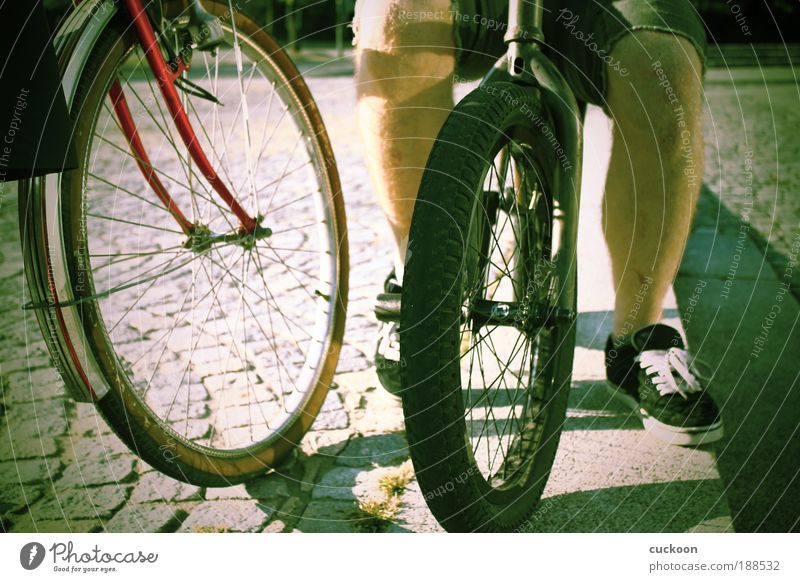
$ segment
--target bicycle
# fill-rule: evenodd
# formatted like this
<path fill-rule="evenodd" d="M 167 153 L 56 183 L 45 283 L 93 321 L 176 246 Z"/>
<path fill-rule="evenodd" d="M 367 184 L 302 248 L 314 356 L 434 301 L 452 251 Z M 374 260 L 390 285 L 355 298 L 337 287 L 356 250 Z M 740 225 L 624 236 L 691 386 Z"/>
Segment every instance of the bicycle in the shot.
<path fill-rule="evenodd" d="M 225 486 L 247 481 L 279 463 L 304 436 L 322 405 L 336 367 L 344 329 L 348 283 L 347 229 L 341 189 L 332 149 L 318 109 L 300 73 L 278 43 L 228 0 L 158 0 L 81 0 L 59 28 L 55 42 L 67 104 L 75 124 L 74 138 L 80 166 L 75 170 L 20 183 L 20 219 L 25 269 L 31 301 L 54 364 L 73 400 L 93 403 L 124 443 L 151 466 L 176 479 L 203 486 Z"/>
<path fill-rule="evenodd" d="M 410 453 L 423 496 L 436 519 L 449 531 L 522 531 L 541 497 L 552 466 L 566 414 L 575 342 L 576 298 L 576 245 L 581 166 L 582 112 L 564 78 L 539 48 L 543 41 L 541 3 L 509 0 L 509 21 L 505 39 L 508 49 L 481 84 L 455 107 L 438 135 L 425 169 L 412 220 L 399 321 L 402 397 Z"/>
<path fill-rule="evenodd" d="M 347 228 L 335 160 L 322 121 L 301 75 L 277 43 L 228 1 L 153 2 L 145 9 L 140 0 L 82 0 L 59 31 L 56 42 L 68 105 L 75 119 L 79 169 L 21 184 L 20 201 L 22 240 L 31 304 L 71 398 L 94 403 L 124 443 L 153 467 L 174 478 L 204 486 L 224 486 L 246 481 L 275 466 L 302 438 L 321 407 L 336 366 L 347 311 Z M 541 51 L 541 6 L 510 0 L 509 51 L 479 87 L 453 110 L 433 150 L 415 210 L 400 318 L 406 428 L 417 478 L 433 515 L 449 530 L 518 530 L 537 503 L 552 465 L 566 409 L 574 342 L 577 215 L 581 140 L 579 112 L 569 88 Z M 460 361 L 477 347 L 495 345 L 491 333 L 517 336 L 506 361 L 467 367 L 467 390 L 462 389 Z M 473 388 L 472 376 L 490 371 L 506 386 Z M 295 225 L 301 203 L 314 208 L 315 222 Z M 220 119 L 228 101 L 237 104 L 226 129 Z M 281 183 L 304 169 L 304 181 L 281 190 Z M 494 457 L 482 436 L 492 418 Z M 289 136 L 289 150 L 271 142 L 275 135 Z M 252 134 L 249 119 L 263 119 L 262 133 Z M 253 116 L 251 94 L 266 111 Z M 121 160 L 111 167 L 101 148 Z M 291 163 L 301 143 L 303 164 Z M 496 418 L 504 411 L 508 419 L 500 429 Z M 138 116 L 130 109 L 129 94 L 136 100 Z M 272 117 L 275 101 L 284 109 Z"/>

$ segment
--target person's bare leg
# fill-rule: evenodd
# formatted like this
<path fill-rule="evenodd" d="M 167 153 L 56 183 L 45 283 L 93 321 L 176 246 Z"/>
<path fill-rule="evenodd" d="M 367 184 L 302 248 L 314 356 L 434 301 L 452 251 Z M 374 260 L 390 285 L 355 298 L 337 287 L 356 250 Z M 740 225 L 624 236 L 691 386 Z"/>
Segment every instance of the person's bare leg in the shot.
<path fill-rule="evenodd" d="M 703 142 L 701 116 L 701 61 L 691 42 L 681 37 L 659 32 L 637 31 L 622 38 L 615 44 L 612 55 L 631 73 L 624 77 L 613 71 L 608 72 L 608 106 L 614 118 L 612 154 L 605 188 L 604 217 L 605 237 L 609 248 L 616 291 L 614 335 L 619 338 L 626 337 L 641 327 L 660 321 L 664 297 L 673 281 L 682 258 L 701 184 L 703 169 Z"/>
<path fill-rule="evenodd" d="M 357 31 L 356 60 L 357 103 L 358 115 L 369 168 L 378 199 L 392 229 L 397 247 L 396 273 L 401 279 L 414 203 L 426 163 L 435 138 L 453 106 L 453 80 L 455 57 L 451 0 L 362 0 L 358 3 L 355 24 Z"/>

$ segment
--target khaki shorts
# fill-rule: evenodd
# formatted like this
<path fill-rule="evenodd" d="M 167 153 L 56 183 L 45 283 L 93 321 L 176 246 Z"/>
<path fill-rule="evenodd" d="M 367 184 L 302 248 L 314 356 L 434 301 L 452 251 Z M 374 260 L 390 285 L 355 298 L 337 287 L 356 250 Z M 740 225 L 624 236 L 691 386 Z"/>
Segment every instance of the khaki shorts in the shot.
<path fill-rule="evenodd" d="M 607 75 L 616 71 L 623 75 L 627 72 L 610 54 L 614 43 L 629 32 L 637 30 L 663 31 L 684 37 L 691 41 L 705 66 L 706 41 L 704 28 L 690 0 L 545 0 L 543 31 L 545 36 L 545 50 L 565 77 L 579 101 L 604 106 L 607 89 Z M 458 55 L 458 76 L 467 79 L 476 79 L 482 76 L 505 51 L 503 37 L 506 31 L 508 0 L 453 0 L 453 8 L 456 25 L 456 44 L 460 49 Z"/>

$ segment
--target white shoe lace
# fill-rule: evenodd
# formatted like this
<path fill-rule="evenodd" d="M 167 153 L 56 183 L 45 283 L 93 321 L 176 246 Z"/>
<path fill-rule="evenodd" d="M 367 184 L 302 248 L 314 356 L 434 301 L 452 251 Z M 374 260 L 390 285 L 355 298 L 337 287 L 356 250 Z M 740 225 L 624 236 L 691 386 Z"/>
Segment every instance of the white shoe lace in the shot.
<path fill-rule="evenodd" d="M 645 350 L 637 358 L 641 366 L 651 378 L 656 388 L 661 395 L 679 393 L 683 398 L 688 399 L 690 393 L 701 392 L 703 388 L 700 382 L 700 375 L 694 367 L 694 362 L 690 363 L 688 353 L 682 348 L 672 347 L 667 350 Z"/>
<path fill-rule="evenodd" d="M 400 361 L 400 351 L 398 325 L 395 321 L 390 323 L 383 325 L 381 331 L 381 354 L 386 360 L 393 361 Z"/>

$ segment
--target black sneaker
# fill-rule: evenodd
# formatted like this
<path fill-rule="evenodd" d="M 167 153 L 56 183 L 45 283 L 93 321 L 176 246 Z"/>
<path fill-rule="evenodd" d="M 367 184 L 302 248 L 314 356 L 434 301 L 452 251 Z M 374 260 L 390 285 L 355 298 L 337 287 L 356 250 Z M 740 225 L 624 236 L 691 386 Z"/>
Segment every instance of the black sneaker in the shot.
<path fill-rule="evenodd" d="M 375 362 L 377 376 L 384 389 L 396 397 L 400 397 L 401 389 L 400 377 L 401 361 L 400 356 L 399 333 L 400 300 L 402 289 L 397 280 L 393 269 L 384 282 L 384 292 L 378 296 L 375 307 L 376 316 L 380 322 L 380 328 L 376 343 Z"/>
<path fill-rule="evenodd" d="M 715 442 L 723 437 L 723 426 L 718 408 L 703 386 L 697 372 L 692 365 L 679 331 L 662 324 L 655 324 L 641 329 L 634 334 L 630 344 L 616 345 L 609 336 L 605 351 L 606 369 L 609 391 L 618 399 L 636 411 L 641 416 L 645 430 L 660 440 L 677 445 L 692 446 Z"/>

